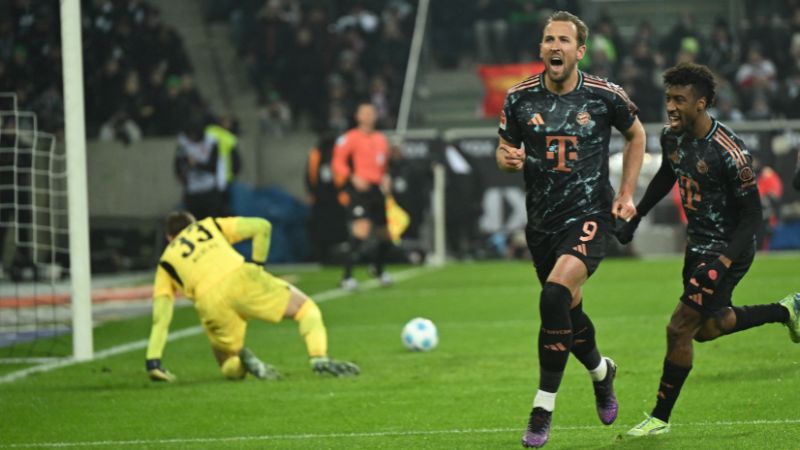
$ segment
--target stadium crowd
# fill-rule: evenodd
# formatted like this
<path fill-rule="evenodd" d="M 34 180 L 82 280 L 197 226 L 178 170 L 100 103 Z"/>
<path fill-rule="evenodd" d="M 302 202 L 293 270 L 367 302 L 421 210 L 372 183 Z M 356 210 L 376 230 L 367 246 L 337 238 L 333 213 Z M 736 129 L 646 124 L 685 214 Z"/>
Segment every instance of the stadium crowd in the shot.
<path fill-rule="evenodd" d="M 630 39 L 623 37 L 612 14 L 603 13 L 591 24 L 587 53 L 581 65 L 582 69 L 621 84 L 640 108 L 642 122 L 659 122 L 663 116 L 661 95 L 652 95 L 660 90 L 662 71 L 678 62 L 688 61 L 706 64 L 716 71 L 720 82 L 718 103 L 712 114 L 725 121 L 755 120 L 780 117 L 800 118 L 800 0 L 746 0 L 744 20 L 737 24 L 730 24 L 725 18 L 717 17 L 710 28 L 695 26 L 695 16 L 688 12 L 665 34 L 657 36 L 654 25 L 646 20 L 639 23 Z M 580 2 L 571 0 L 474 0 L 467 2 L 456 0 L 440 0 L 432 3 L 432 41 L 434 57 L 442 67 L 457 68 L 465 57 L 473 57 L 476 62 L 484 64 L 497 64 L 538 60 L 538 43 L 541 39 L 542 26 L 551 10 L 564 9 L 580 14 Z"/>
<path fill-rule="evenodd" d="M 180 36 L 175 28 L 163 23 L 158 9 L 154 3 L 140 0 L 93 0 L 81 2 L 84 75 L 85 82 L 87 135 L 130 142 L 145 136 L 174 135 L 180 130 L 182 118 L 196 110 L 205 111 L 205 104 L 194 85 L 191 65 Z M 58 1 L 0 0 L 0 10 L 10 12 L 0 15 L 0 88 L 15 90 L 21 108 L 34 110 L 38 114 L 40 128 L 55 132 L 63 129 L 62 59 Z"/>
<path fill-rule="evenodd" d="M 378 114 L 377 128 L 391 128 L 395 125 L 414 22 L 415 2 L 404 0 L 381 1 L 375 0 L 352 1 L 348 0 L 207 0 L 207 18 L 212 21 L 226 21 L 230 23 L 232 37 L 251 84 L 255 87 L 266 122 L 283 122 L 293 128 L 306 121 L 314 129 L 330 129 L 342 132 L 348 128 L 359 99 L 370 99 Z"/>
<path fill-rule="evenodd" d="M 377 108 L 379 129 L 394 127 L 413 28 L 416 3 L 410 0 L 204 0 L 207 20 L 229 22 L 232 38 L 248 78 L 256 90 L 265 128 L 281 134 L 299 126 L 343 132 L 349 125 L 358 99 L 369 98 Z M 800 116 L 800 0 L 745 1 L 746 19 L 736 25 L 718 17 L 711 28 L 695 26 L 693 15 L 687 13 L 665 34 L 658 35 L 650 22 L 642 21 L 628 40 L 611 14 L 601 14 L 590 26 L 589 50 L 581 68 L 621 84 L 640 107 L 640 118 L 645 122 L 660 121 L 663 114 L 658 89 L 662 70 L 679 61 L 704 62 L 717 72 L 721 85 L 714 115 L 726 121 Z M 208 108 L 194 84 L 191 64 L 177 30 L 163 22 L 156 3 L 140 0 L 87 0 L 82 2 L 87 124 L 88 136 L 129 141 L 145 136 L 175 135 L 181 128 L 181 118 Z M 457 69 L 465 58 L 476 62 L 499 64 L 536 59 L 543 19 L 555 8 L 581 13 L 579 0 L 438 0 L 431 4 L 429 35 L 433 58 L 440 67 Z M 36 110 L 43 127 L 58 131 L 63 125 L 59 16 L 57 1 L 0 0 L 0 9 L 11 12 L 0 17 L 0 86 L 15 89 L 22 107 Z"/>

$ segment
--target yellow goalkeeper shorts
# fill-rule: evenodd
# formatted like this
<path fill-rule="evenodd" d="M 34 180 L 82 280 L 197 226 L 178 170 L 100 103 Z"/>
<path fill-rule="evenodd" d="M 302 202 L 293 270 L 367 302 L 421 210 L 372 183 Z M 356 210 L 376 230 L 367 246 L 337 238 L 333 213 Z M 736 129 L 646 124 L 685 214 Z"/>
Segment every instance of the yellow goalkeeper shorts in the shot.
<path fill-rule="evenodd" d="M 289 284 L 283 280 L 275 277 L 256 265 L 247 263 L 226 277 L 221 282 L 209 289 L 195 302 L 195 306 L 208 338 L 215 349 L 231 354 L 237 354 L 244 345 L 247 320 L 252 318 L 274 323 L 280 322 L 285 313 L 291 293 Z"/>

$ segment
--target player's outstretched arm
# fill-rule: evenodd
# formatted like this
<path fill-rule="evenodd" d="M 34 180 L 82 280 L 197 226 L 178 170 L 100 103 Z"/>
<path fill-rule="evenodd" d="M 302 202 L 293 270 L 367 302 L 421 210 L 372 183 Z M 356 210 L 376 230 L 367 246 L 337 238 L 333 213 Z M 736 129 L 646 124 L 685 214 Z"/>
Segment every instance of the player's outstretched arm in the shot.
<path fill-rule="evenodd" d="M 261 218 L 243 217 L 239 217 L 236 226 L 237 233 L 245 239 L 252 238 L 252 247 L 251 260 L 256 263 L 264 265 L 267 260 L 269 252 L 271 239 L 271 231 L 272 225 L 268 220 Z"/>
<path fill-rule="evenodd" d="M 515 172 L 519 171 L 523 168 L 525 159 L 525 152 L 522 148 L 517 148 L 511 143 L 501 138 L 499 144 L 496 150 L 496 159 L 498 168 L 506 172 Z"/>
<path fill-rule="evenodd" d="M 167 296 L 154 297 L 153 308 L 153 321 L 147 349 L 146 360 L 146 369 L 151 380 L 156 381 L 162 381 L 171 382 L 176 380 L 175 376 L 165 369 L 161 367 L 161 360 L 167 339 L 169 326 L 172 318 L 173 308 L 173 299 Z"/>
<path fill-rule="evenodd" d="M 617 196 L 613 203 L 612 210 L 614 217 L 629 221 L 636 215 L 636 209 L 633 202 L 633 196 L 635 192 L 645 153 L 646 133 L 640 121 L 637 117 L 629 129 L 623 133 L 625 140 L 623 151 L 623 169 L 621 183 Z"/>
<path fill-rule="evenodd" d="M 252 247 L 251 260 L 255 263 L 263 265 L 266 261 L 269 253 L 272 225 L 268 220 L 256 217 L 229 217 L 227 218 L 216 218 L 215 221 L 218 226 L 229 243 L 234 244 L 247 239 L 252 239 Z"/>

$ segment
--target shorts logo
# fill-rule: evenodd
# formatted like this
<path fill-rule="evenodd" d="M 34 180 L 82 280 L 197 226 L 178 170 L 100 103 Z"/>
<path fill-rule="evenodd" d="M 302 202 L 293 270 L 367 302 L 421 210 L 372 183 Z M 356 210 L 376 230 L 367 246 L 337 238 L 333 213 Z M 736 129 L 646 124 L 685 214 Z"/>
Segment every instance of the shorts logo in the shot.
<path fill-rule="evenodd" d="M 540 125 L 544 125 L 544 121 L 540 113 L 535 113 L 533 117 L 529 120 L 528 125 L 533 125 L 535 126 Z"/>
<path fill-rule="evenodd" d="M 501 111 L 499 127 L 503 130 L 506 130 L 507 124 L 507 117 L 505 111 Z"/>
<path fill-rule="evenodd" d="M 707 164 L 704 160 L 703 161 L 702 159 L 697 162 L 696 169 L 700 174 L 705 174 L 708 172 L 709 168 Z"/>
<path fill-rule="evenodd" d="M 582 112 L 579 112 L 576 118 L 577 123 L 581 126 L 585 126 L 589 124 L 591 117 L 589 113 L 585 111 L 580 111 Z"/>
<path fill-rule="evenodd" d="M 740 170 L 739 175 L 740 180 L 745 183 L 752 181 L 754 178 L 754 174 L 751 168 L 749 167 L 745 167 Z"/>

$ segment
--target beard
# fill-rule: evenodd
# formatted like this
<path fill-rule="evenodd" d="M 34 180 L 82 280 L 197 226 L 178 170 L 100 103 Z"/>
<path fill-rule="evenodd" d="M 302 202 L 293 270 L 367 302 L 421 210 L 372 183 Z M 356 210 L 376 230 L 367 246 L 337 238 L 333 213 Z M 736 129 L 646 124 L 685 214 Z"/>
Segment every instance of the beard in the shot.
<path fill-rule="evenodd" d="M 546 74 L 549 79 L 553 82 L 558 83 L 562 83 L 567 80 L 574 71 L 578 62 L 574 61 L 568 64 L 566 61 L 561 64 L 561 70 L 559 73 L 555 73 L 551 70 L 553 66 L 550 64 L 546 64 Z"/>

